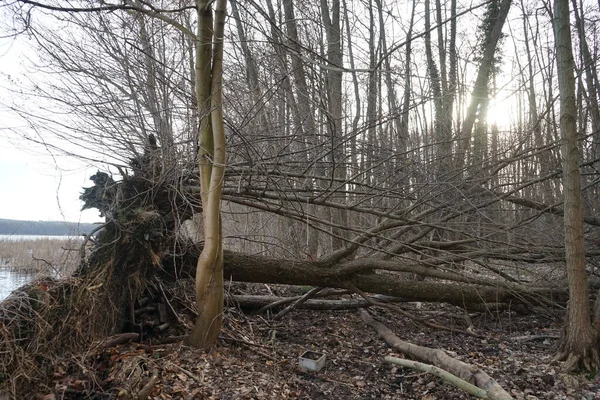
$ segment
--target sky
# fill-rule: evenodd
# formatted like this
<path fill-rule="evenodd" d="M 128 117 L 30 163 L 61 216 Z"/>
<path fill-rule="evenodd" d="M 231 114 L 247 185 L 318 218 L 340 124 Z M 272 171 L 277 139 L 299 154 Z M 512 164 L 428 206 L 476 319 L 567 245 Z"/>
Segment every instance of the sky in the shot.
<path fill-rule="evenodd" d="M 36 145 L 23 139 L 21 135 L 26 126 L 7 109 L 14 97 L 14 82 L 22 79 L 31 69 L 27 67 L 28 60 L 26 56 L 29 46 L 25 40 L 0 36 L 0 218 L 23 220 L 87 222 L 100 222 L 99 212 L 95 210 L 81 211 L 82 203 L 79 199 L 83 187 L 93 185 L 89 179 L 97 170 L 72 157 L 59 157 Z"/>
<path fill-rule="evenodd" d="M 79 198 L 83 186 L 92 186 L 89 177 L 96 171 L 74 161 L 66 160 L 57 165 L 49 155 L 45 156 L 32 153 L 25 142 L 22 146 L 15 147 L 4 138 L 0 136 L 0 218 L 23 220 L 90 222 L 96 222 L 100 221 L 97 210 L 91 210 L 81 211 L 82 203 Z"/>

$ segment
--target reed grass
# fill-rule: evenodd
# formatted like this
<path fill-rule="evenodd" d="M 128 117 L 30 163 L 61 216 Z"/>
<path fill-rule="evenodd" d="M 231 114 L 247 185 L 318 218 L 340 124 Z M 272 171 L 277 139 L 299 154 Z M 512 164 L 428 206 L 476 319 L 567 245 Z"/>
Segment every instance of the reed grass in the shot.
<path fill-rule="evenodd" d="M 67 275 L 74 271 L 79 262 L 79 249 L 84 239 L 79 237 L 64 239 L 48 238 L 6 240 L 0 240 L 0 268 L 7 268 L 12 271 L 16 271 L 35 274 L 40 273 L 63 276 Z"/>

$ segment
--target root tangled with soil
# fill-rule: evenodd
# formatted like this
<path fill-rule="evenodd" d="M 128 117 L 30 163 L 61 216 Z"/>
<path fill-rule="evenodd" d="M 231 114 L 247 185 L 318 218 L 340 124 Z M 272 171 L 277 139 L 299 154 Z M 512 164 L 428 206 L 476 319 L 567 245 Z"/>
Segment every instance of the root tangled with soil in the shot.
<path fill-rule="evenodd" d="M 157 191 L 131 191 L 144 194 L 126 199 L 127 208 L 119 209 L 118 203 L 111 212 L 111 218 L 105 226 L 92 250 L 89 260 L 82 262 L 79 268 L 71 278 L 59 281 L 49 278 L 37 280 L 19 289 L 0 304 L 0 394 L 8 392 L 12 398 L 23 398 L 24 394 L 30 394 L 34 387 L 41 387 L 56 366 L 57 360 L 90 346 L 94 341 L 122 331 L 133 326 L 135 319 L 133 311 L 134 304 L 155 274 L 164 249 L 171 237 L 168 227 L 173 225 L 149 195 Z M 144 183 L 133 180 L 129 186 L 143 187 Z"/>
<path fill-rule="evenodd" d="M 0 305 L 0 390 L 9 390 L 15 397 L 33 384 L 41 383 L 50 371 L 56 359 L 90 345 L 93 341 L 120 331 L 129 322 L 134 300 L 146 285 L 141 272 L 144 262 L 124 268 L 121 264 L 117 269 L 114 257 L 97 266 L 84 276 L 60 281 L 45 279 L 33 282 L 14 293 Z"/>

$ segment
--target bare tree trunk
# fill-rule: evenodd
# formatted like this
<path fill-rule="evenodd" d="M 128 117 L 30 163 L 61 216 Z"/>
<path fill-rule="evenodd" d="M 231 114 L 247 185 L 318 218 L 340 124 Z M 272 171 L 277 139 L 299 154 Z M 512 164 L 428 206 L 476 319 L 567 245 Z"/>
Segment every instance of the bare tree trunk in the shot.
<path fill-rule="evenodd" d="M 333 69 L 326 70 L 327 91 L 328 95 L 327 108 L 327 125 L 332 144 L 331 157 L 331 177 L 346 180 L 346 157 L 342 129 L 342 71 L 343 61 L 341 41 L 341 23 L 340 0 L 333 0 L 330 14 L 327 0 L 321 0 L 321 8 L 327 39 L 327 59 Z M 332 228 L 332 250 L 340 249 L 343 245 L 346 234 L 343 229 Z M 332 211 L 332 223 L 347 226 L 348 217 L 346 210 Z M 342 194 L 336 196 L 336 200 L 341 203 L 346 203 L 345 194 L 346 190 L 342 190 Z"/>
<path fill-rule="evenodd" d="M 471 98 L 471 101 L 468 107 L 467 112 L 460 134 L 456 165 L 458 171 L 464 167 L 475 121 L 478 114 L 479 107 L 486 97 L 487 89 L 493 66 L 498 42 L 502 34 L 502 30 L 512 2 L 512 0 L 502 0 L 499 9 L 497 17 L 491 30 L 485 36 L 485 46 L 481 57 L 481 61 Z"/>
<path fill-rule="evenodd" d="M 376 44 L 375 40 L 376 36 L 376 26 L 373 9 L 373 2 L 369 0 L 368 4 L 369 20 L 369 37 L 368 41 L 369 51 L 369 68 L 368 79 L 367 98 L 366 121 L 367 126 L 366 151 L 364 151 L 362 156 L 364 161 L 361 166 L 365 172 L 364 181 L 370 184 L 373 180 L 371 168 L 374 163 L 374 148 L 376 140 L 377 97 L 378 97 L 378 79 L 376 68 Z"/>
<path fill-rule="evenodd" d="M 396 130 L 395 134 L 397 136 L 401 135 L 402 130 L 401 113 L 398 104 L 396 93 L 394 89 L 395 85 L 392 79 L 392 71 L 389 58 L 387 55 L 388 50 L 385 30 L 381 29 L 380 34 L 380 45 L 385 58 L 384 59 L 384 67 L 385 83 L 387 87 L 387 93 L 388 107 Z M 381 0 L 374 0 L 377 6 L 379 22 L 380 27 L 385 27 L 383 6 Z M 397 150 L 401 152 L 405 152 L 407 148 L 403 147 Z M 410 39 L 408 39 L 407 44 L 410 43 Z M 409 26 L 412 28 L 412 22 Z"/>
<path fill-rule="evenodd" d="M 583 4 L 580 0 L 580 6 L 578 9 L 576 0 L 572 0 L 579 41 L 580 51 L 584 72 L 585 70 L 585 88 L 581 84 L 581 90 L 586 91 L 587 109 L 591 118 L 592 135 L 591 136 L 593 144 L 589 156 L 592 160 L 600 157 L 600 108 L 598 100 L 598 78 L 596 62 L 590 51 L 587 39 L 585 33 L 585 22 L 583 14 Z M 589 193 L 590 205 L 597 213 L 600 206 L 598 199 L 600 193 L 596 184 Z"/>
<path fill-rule="evenodd" d="M 565 254 L 569 288 L 569 300 L 564 334 L 560 344 L 557 359 L 566 361 L 564 367 L 567 371 L 581 370 L 596 371 L 598 364 L 598 346 L 596 333 L 591 324 L 589 293 L 585 263 L 583 224 L 583 207 L 581 197 L 580 171 L 579 166 L 581 156 L 578 149 L 576 120 L 575 85 L 574 74 L 575 64 L 573 59 L 570 26 L 568 0 L 555 0 L 553 24 L 554 29 L 560 97 L 560 117 L 561 145 L 563 169 Z"/>
<path fill-rule="evenodd" d="M 405 77 L 403 99 L 402 107 L 401 126 L 398 133 L 399 137 L 400 149 L 404 151 L 408 151 L 409 135 L 409 131 L 408 127 L 409 123 L 409 115 L 411 96 L 411 75 L 412 45 L 412 37 L 414 20 L 416 5 L 416 0 L 413 0 L 413 3 L 411 11 L 411 17 L 409 27 L 407 34 L 404 69 Z"/>
<path fill-rule="evenodd" d="M 578 9 L 576 0 L 572 0 L 575 18 L 584 70 L 587 89 L 587 99 L 589 106 L 589 110 L 591 117 L 592 129 L 594 142 L 596 147 L 592 150 L 592 154 L 597 158 L 600 154 L 600 111 L 598 99 L 598 91 L 597 84 L 598 80 L 596 63 L 590 51 L 585 33 L 583 13 L 583 9 Z"/>
<path fill-rule="evenodd" d="M 344 15 L 346 30 L 348 54 L 348 59 L 351 69 L 354 95 L 355 109 L 355 113 L 352 124 L 350 144 L 349 155 L 351 159 L 351 163 L 350 167 L 353 173 L 359 170 L 357 150 L 357 142 L 356 138 L 358 133 L 358 126 L 361 114 L 361 101 L 360 92 L 357 74 L 355 70 L 355 65 L 352 41 L 350 23 L 348 14 L 348 8 L 345 0 L 343 0 Z"/>
<path fill-rule="evenodd" d="M 524 41 L 527 59 L 527 65 L 528 75 L 526 79 L 528 83 L 527 87 L 529 114 L 527 129 L 533 132 L 533 137 L 535 141 L 535 145 L 539 148 L 543 147 L 545 143 L 542 133 L 542 125 L 540 120 L 536 98 L 534 65 L 535 65 L 532 55 L 530 43 L 528 18 L 523 0 L 521 0 L 521 4 L 523 19 L 523 23 Z M 541 175 L 546 175 L 551 167 L 549 161 L 549 153 L 546 150 L 538 155 Z M 554 202 L 552 191 L 550 186 L 550 182 L 544 182 L 541 194 L 541 201 L 550 203 Z"/>
<path fill-rule="evenodd" d="M 298 120 L 303 121 L 298 128 L 303 132 L 303 140 L 307 142 L 307 148 L 315 148 L 317 135 L 315 122 L 313 112 L 311 105 L 312 101 L 309 92 L 309 88 L 307 82 L 305 69 L 300 55 L 302 51 L 299 38 L 293 3 L 292 0 L 283 0 L 283 6 L 285 15 L 287 35 L 289 39 L 289 46 L 292 50 L 291 55 L 291 60 L 292 71 L 297 91 L 297 112 L 299 113 Z M 306 225 L 307 233 L 307 247 L 306 251 L 310 257 L 319 258 L 319 231 L 309 226 L 308 221 Z M 317 216 L 318 209 L 311 205 L 307 205 L 307 213 Z M 306 161 L 316 165 L 319 161 L 314 157 Z M 308 181 L 307 185 L 311 186 L 309 189 L 313 188 L 313 183 Z"/>
<path fill-rule="evenodd" d="M 199 0 L 197 4 L 198 20 L 198 29 L 196 53 L 196 96 L 199 110 L 205 111 L 204 107 L 209 106 L 210 112 L 204 114 L 203 120 L 209 120 L 200 125 L 200 145 L 201 151 L 199 164 L 203 215 L 204 246 L 197 263 L 195 288 L 198 316 L 192 331 L 185 341 L 189 345 L 202 348 L 210 348 L 216 341 L 221 329 L 224 297 L 223 276 L 223 259 L 221 213 L 222 190 L 226 158 L 226 147 L 222 108 L 222 66 L 225 13 L 227 0 L 217 0 L 215 11 L 214 28 L 212 24 L 212 9 L 211 1 Z"/>
<path fill-rule="evenodd" d="M 458 58 L 456 46 L 457 22 L 456 10 L 457 6 L 457 0 L 452 0 L 451 5 L 450 36 L 448 44 L 449 62 L 449 70 L 447 78 L 445 65 L 441 70 L 442 74 L 442 97 L 442 115 L 440 119 L 440 128 L 445 131 L 445 139 L 449 142 L 446 146 L 446 151 L 451 152 L 453 144 L 452 139 L 453 109 L 456 91 L 458 86 L 457 77 L 457 62 Z M 446 56 L 444 51 L 443 58 L 445 64 Z M 441 41 L 439 46 L 442 46 Z M 439 56 L 442 57 L 442 52 Z"/>
<path fill-rule="evenodd" d="M 451 143 L 448 130 L 444 130 L 445 127 L 440 126 L 440 120 L 443 114 L 442 96 L 440 74 L 436 63 L 433 56 L 430 30 L 431 32 L 430 0 L 425 0 L 425 53 L 427 61 L 427 70 L 430 81 L 430 85 L 432 93 L 435 113 L 433 127 L 433 138 L 435 145 L 435 153 L 434 174 L 437 179 L 449 164 L 448 159 L 451 155 L 450 147 Z"/>

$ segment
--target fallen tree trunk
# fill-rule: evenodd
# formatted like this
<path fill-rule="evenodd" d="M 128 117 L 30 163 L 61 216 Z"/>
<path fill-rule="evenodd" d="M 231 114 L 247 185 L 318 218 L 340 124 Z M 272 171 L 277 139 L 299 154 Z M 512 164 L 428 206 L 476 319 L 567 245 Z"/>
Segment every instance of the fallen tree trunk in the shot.
<path fill-rule="evenodd" d="M 244 308 L 258 309 L 263 308 L 273 308 L 272 305 L 276 307 L 283 307 L 301 298 L 301 296 L 289 297 L 285 297 L 265 295 L 229 295 L 226 300 L 231 304 L 234 304 Z M 316 299 L 310 299 L 305 302 L 294 307 L 299 309 L 322 310 L 349 310 L 371 306 L 365 299 L 338 299 L 334 300 Z M 393 298 L 385 296 L 376 296 L 373 298 L 382 302 L 400 302 L 404 299 Z"/>
<path fill-rule="evenodd" d="M 383 340 L 395 349 L 405 354 L 434 365 L 459 377 L 464 380 L 477 386 L 477 387 L 486 391 L 491 399 L 500 400 L 512 400 L 512 398 L 496 381 L 483 371 L 477 367 L 451 357 L 444 350 L 430 348 L 416 345 L 402 340 L 395 335 L 391 330 L 381 323 L 373 319 L 366 310 L 360 310 L 361 316 L 364 322 L 375 330 Z"/>
<path fill-rule="evenodd" d="M 345 267 L 353 262 L 342 263 L 331 266 L 325 266 L 318 262 L 278 259 L 257 255 L 249 255 L 225 250 L 224 257 L 224 277 L 235 281 L 278 284 L 303 285 L 348 289 L 355 287 L 364 292 L 381 294 L 401 298 L 406 301 L 443 302 L 466 308 L 470 305 L 506 303 L 532 305 L 547 305 L 551 302 L 565 303 L 569 297 L 565 288 L 553 288 L 523 285 L 508 285 L 499 281 L 496 287 L 490 285 L 459 283 L 448 281 L 422 281 L 410 280 L 398 273 L 376 269 L 370 272 L 352 271 L 341 275 L 337 272 L 350 270 Z M 166 266 L 171 269 L 174 264 L 190 276 L 194 276 L 196 262 L 200 249 L 193 247 L 176 257 L 166 261 Z M 366 264 L 369 260 L 362 260 L 362 264 Z"/>
<path fill-rule="evenodd" d="M 440 368 L 432 365 L 404 359 L 388 356 L 386 356 L 384 361 L 405 367 L 432 374 L 442 379 L 460 389 L 476 397 L 485 399 L 489 398 L 488 392 L 484 390 Z"/>

